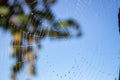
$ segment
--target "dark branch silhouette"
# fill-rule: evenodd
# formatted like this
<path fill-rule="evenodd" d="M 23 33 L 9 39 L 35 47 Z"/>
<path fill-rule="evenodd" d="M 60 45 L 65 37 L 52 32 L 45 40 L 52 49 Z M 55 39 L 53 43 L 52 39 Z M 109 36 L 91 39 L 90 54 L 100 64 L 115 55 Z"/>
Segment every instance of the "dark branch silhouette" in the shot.
<path fill-rule="evenodd" d="M 119 67 L 118 77 L 114 79 L 116 80 L 120 80 L 120 69 Z"/>
<path fill-rule="evenodd" d="M 120 32 L 120 9 L 119 7 L 118 19 L 119 29 L 119 34 Z"/>

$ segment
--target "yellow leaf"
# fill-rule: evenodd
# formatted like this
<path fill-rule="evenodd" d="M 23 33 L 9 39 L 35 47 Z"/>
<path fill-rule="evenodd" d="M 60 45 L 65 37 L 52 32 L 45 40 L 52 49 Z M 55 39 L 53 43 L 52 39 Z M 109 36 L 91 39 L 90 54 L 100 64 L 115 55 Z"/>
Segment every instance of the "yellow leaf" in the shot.
<path fill-rule="evenodd" d="M 15 42 L 20 41 L 21 41 L 22 37 L 21 33 L 19 31 L 18 33 L 14 33 L 13 36 L 14 41 L 17 41 Z"/>

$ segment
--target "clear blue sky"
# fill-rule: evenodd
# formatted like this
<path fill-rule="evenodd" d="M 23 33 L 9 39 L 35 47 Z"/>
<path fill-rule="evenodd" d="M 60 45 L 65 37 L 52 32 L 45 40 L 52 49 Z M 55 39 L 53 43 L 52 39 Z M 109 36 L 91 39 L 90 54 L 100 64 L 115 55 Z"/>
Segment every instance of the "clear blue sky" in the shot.
<path fill-rule="evenodd" d="M 56 19 L 64 19 L 73 18 L 81 25 L 82 33 L 83 31 L 83 35 L 82 37 L 78 39 L 64 40 L 52 40 L 46 39 L 46 40 L 42 42 L 42 49 L 38 55 L 39 58 L 37 64 L 37 68 L 38 76 L 32 78 L 31 80 L 114 80 L 117 76 L 118 78 L 118 69 L 120 62 L 119 55 L 120 57 L 120 36 L 118 30 L 118 16 L 117 18 L 118 13 L 118 9 L 120 6 L 120 0 L 69 0 L 58 0 L 57 4 L 52 7 L 53 11 L 58 18 Z M 0 33 L 0 63 L 0 72 L 1 72 L 0 76 L 0 80 L 9 80 L 10 74 L 10 69 L 14 61 L 10 56 L 10 43 L 9 43 L 11 39 L 9 33 L 3 34 L 1 30 Z M 27 65 L 21 74 L 20 72 L 19 79 L 17 80 L 26 80 L 28 71 L 27 70 Z"/>

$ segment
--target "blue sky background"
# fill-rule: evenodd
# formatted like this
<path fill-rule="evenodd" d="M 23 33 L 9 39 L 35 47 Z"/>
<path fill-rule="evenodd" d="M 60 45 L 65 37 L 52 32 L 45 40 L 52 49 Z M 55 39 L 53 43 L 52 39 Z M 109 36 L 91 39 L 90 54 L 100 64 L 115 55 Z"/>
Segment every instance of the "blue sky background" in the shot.
<path fill-rule="evenodd" d="M 52 8 L 53 12 L 57 17 L 58 21 L 60 19 L 67 19 L 72 18 L 76 20 L 81 26 L 82 32 L 83 32 L 83 36 L 81 38 L 68 40 L 67 39 L 63 40 L 50 40 L 49 38 L 43 41 L 42 42 L 42 49 L 41 49 L 39 54 L 38 55 L 37 69 L 38 75 L 35 77 L 31 77 L 31 80 L 114 80 L 117 76 L 118 78 L 118 70 L 120 62 L 119 55 L 120 57 L 120 36 L 118 30 L 118 9 L 120 6 L 120 0 L 69 0 L 58 0 L 57 4 L 55 4 Z M 10 69 L 14 61 L 10 56 L 11 49 L 10 44 L 11 38 L 9 32 L 5 33 L 1 31 L 0 32 L 0 73 L 0 80 L 10 80 Z M 19 75 L 17 80 L 26 80 L 29 76 L 26 74 L 28 73 L 27 68 L 29 66 L 25 66 L 24 70 Z"/>

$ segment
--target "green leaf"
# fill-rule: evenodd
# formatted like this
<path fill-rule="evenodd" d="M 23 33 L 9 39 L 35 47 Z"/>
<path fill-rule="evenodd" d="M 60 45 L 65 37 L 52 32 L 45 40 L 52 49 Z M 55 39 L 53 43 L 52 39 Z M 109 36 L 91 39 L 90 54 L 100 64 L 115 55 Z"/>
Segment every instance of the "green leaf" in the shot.
<path fill-rule="evenodd" d="M 15 19 L 17 20 L 15 21 L 22 22 L 27 22 L 28 21 L 28 17 L 23 15 L 17 15 Z"/>
<path fill-rule="evenodd" d="M 9 14 L 10 11 L 8 7 L 5 6 L 1 6 L 0 9 L 0 13 L 1 15 L 5 15 Z"/>
<path fill-rule="evenodd" d="M 15 24 L 20 26 L 22 24 L 27 24 L 29 19 L 28 20 L 28 16 L 27 16 L 20 14 L 22 15 L 16 15 L 11 17 L 11 22 Z"/>
<path fill-rule="evenodd" d="M 56 26 L 67 27 L 71 25 L 71 23 L 70 25 L 68 21 L 60 21 L 55 23 Z"/>

